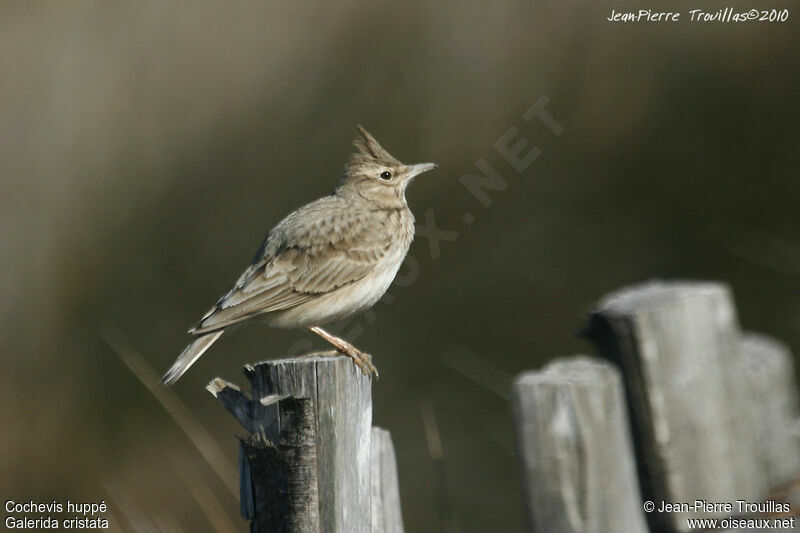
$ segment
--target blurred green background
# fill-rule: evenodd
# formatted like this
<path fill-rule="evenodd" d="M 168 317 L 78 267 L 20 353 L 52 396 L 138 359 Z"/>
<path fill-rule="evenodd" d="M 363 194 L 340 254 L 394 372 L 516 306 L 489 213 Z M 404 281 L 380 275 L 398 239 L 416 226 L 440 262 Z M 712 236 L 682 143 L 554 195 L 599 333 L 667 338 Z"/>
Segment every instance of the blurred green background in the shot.
<path fill-rule="evenodd" d="M 221 340 L 170 392 L 224 454 L 220 475 L 154 397 L 100 335 L 115 330 L 137 349 L 152 372 L 163 372 L 189 340 L 185 332 L 244 269 L 266 232 L 289 211 L 332 190 L 350 151 L 354 124 L 361 123 L 404 162 L 436 161 L 440 169 L 415 181 L 407 197 L 421 225 L 429 212 L 451 240 L 418 237 L 411 250 L 415 268 L 404 269 L 387 302 L 339 329 L 375 356 L 382 378 L 374 387 L 374 422 L 391 430 L 397 452 L 406 531 L 523 532 L 523 510 L 506 393 L 513 375 L 559 356 L 591 350 L 575 336 L 593 302 L 609 290 L 654 277 L 716 279 L 732 285 L 744 327 L 776 336 L 796 349 L 800 344 L 800 271 L 798 45 L 796 2 L 757 7 L 791 9 L 784 24 L 612 24 L 605 21 L 611 9 L 639 9 L 645 5 L 559 2 L 163 2 L 51 2 L 4 2 L 0 8 L 0 142 L 2 365 L 0 372 L 0 492 L 5 500 L 107 500 L 120 530 L 245 531 L 235 496 L 226 487 L 235 477 L 238 426 L 202 388 L 215 375 L 242 383 L 241 364 L 293 352 L 313 341 L 308 333 L 251 326 Z M 524 173 L 517 173 L 492 146 L 512 126 L 542 154 Z M 484 207 L 458 180 L 483 158 L 509 183 L 505 191 L 488 191 L 491 204 Z M 564 132 L 557 137 L 538 120 L 525 123 L 521 114 L 543 95 Z M 677 1 L 666 10 L 685 10 L 699 6 Z M 713 7 L 753 8 L 738 1 Z"/>

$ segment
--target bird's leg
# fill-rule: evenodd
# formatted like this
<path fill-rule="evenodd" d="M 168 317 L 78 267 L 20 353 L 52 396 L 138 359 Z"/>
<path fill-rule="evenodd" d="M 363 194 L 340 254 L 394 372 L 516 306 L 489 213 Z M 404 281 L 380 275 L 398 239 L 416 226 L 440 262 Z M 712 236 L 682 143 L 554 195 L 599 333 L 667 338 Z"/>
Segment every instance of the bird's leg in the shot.
<path fill-rule="evenodd" d="M 319 327 L 315 326 L 308 329 L 320 336 L 335 347 L 340 352 L 352 358 L 354 362 L 362 371 L 366 375 L 374 375 L 377 379 L 379 375 L 377 368 L 372 364 L 370 355 L 360 350 L 347 341 L 330 333 Z"/>

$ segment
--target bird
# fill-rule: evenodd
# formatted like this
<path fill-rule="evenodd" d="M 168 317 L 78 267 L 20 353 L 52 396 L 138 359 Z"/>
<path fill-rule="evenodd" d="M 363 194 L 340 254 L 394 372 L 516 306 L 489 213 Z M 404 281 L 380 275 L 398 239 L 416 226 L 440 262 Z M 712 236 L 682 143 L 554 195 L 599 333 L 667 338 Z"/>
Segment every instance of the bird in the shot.
<path fill-rule="evenodd" d="M 386 292 L 404 260 L 414 237 L 414 217 L 406 200 L 405 191 L 414 178 L 437 167 L 435 163 L 404 164 L 387 152 L 367 130 L 358 124 L 353 144 L 356 149 L 345 165 L 341 179 L 332 193 L 291 212 L 269 231 L 250 264 L 232 286 L 189 332 L 194 337 L 162 378 L 162 384 L 172 385 L 233 325 L 259 320 L 277 328 L 306 328 L 326 340 L 340 353 L 347 355 L 365 375 L 378 377 L 371 356 L 349 342 L 326 331 L 321 326 L 353 316 L 373 306 Z"/>

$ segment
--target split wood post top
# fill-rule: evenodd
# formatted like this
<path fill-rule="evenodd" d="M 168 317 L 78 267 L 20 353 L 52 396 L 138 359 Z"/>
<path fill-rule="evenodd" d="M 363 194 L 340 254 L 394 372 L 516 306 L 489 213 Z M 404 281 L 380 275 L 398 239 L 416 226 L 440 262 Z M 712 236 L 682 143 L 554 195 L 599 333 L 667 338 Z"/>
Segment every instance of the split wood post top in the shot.
<path fill-rule="evenodd" d="M 217 378 L 207 387 L 249 432 L 241 447 L 242 510 L 245 517 L 252 520 L 251 530 L 256 532 L 275 531 L 291 533 L 371 533 L 371 381 L 346 357 L 305 357 L 264 362 L 244 368 L 252 387 L 252 401 L 234 385 Z"/>

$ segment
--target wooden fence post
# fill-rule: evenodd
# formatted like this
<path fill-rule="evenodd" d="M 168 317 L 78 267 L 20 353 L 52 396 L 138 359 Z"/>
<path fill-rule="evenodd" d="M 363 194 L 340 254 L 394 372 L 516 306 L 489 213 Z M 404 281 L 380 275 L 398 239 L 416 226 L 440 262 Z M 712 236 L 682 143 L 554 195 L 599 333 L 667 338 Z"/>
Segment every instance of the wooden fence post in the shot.
<path fill-rule="evenodd" d="M 751 384 L 751 401 L 754 406 L 754 432 L 758 439 L 760 451 L 760 466 L 767 476 L 770 488 L 775 488 L 796 479 L 800 471 L 800 437 L 798 433 L 800 414 L 792 357 L 787 347 L 778 341 L 762 335 L 746 334 L 742 342 L 741 349 L 744 360 L 744 375 Z"/>
<path fill-rule="evenodd" d="M 609 362 L 585 357 L 557 360 L 538 372 L 526 372 L 517 377 L 512 387 L 512 406 L 520 456 L 531 533 L 607 533 L 611 532 L 642 533 L 647 532 L 636 475 L 623 389 L 618 370 Z"/>
<path fill-rule="evenodd" d="M 241 502 L 244 516 L 251 521 L 251 531 L 257 533 L 371 533 L 371 381 L 346 357 L 319 357 L 313 356 L 265 362 L 244 368 L 252 387 L 252 401 L 234 385 L 217 378 L 207 387 L 248 431 L 248 436 L 242 440 L 240 452 Z"/>
<path fill-rule="evenodd" d="M 743 376 L 739 329 L 729 288 L 719 283 L 673 282 L 655 282 L 620 290 L 604 298 L 593 313 L 587 335 L 594 340 L 602 354 L 620 365 L 625 381 L 636 439 L 641 486 L 645 499 L 655 502 L 693 502 L 698 499 L 719 503 L 743 500 L 756 503 L 767 494 L 767 476 L 758 463 L 760 452 L 752 424 L 755 407 L 749 399 L 747 378 Z M 652 531 L 687 531 L 687 517 L 727 517 L 730 513 L 721 511 L 701 513 L 651 513 L 647 515 Z"/>
<path fill-rule="evenodd" d="M 396 461 L 394 449 L 389 431 L 373 426 L 372 431 L 371 456 L 371 476 L 372 488 L 371 492 L 372 504 L 372 533 L 404 533 L 402 518 Z"/>

